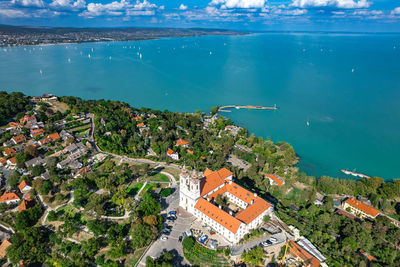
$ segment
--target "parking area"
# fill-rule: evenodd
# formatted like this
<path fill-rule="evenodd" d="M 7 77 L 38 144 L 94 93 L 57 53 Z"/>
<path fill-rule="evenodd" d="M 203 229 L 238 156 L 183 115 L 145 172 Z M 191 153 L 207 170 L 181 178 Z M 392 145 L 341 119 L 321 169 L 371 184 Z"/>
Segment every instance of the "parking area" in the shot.
<path fill-rule="evenodd" d="M 155 258 L 159 257 L 164 251 L 171 251 L 174 255 L 174 266 L 188 266 L 189 264 L 184 258 L 181 243 L 178 238 L 182 235 L 182 232 L 189 230 L 194 219 L 194 217 L 184 218 L 178 216 L 176 220 L 165 225 L 172 227 L 170 232 L 168 235 L 164 234 L 154 242 L 150 248 L 146 253 L 138 265 L 145 266 L 145 261 L 148 256 Z M 161 237 L 166 237 L 167 239 L 163 241 Z"/>
<path fill-rule="evenodd" d="M 255 240 L 248 242 L 244 244 L 237 245 L 232 247 L 231 252 L 232 256 L 242 255 L 243 251 L 248 250 L 261 245 L 261 243 L 265 242 L 270 239 L 272 238 L 277 241 L 272 244 L 268 244 L 268 246 L 263 248 L 267 253 L 272 253 L 278 248 L 280 252 L 280 248 L 284 245 L 286 240 L 290 238 L 284 231 L 279 233 L 271 235 L 267 235 L 259 238 Z"/>
<path fill-rule="evenodd" d="M 191 228 L 195 234 L 195 235 L 199 237 L 205 235 L 206 235 L 208 239 L 214 240 L 217 242 L 217 246 L 220 247 L 224 247 L 230 245 L 231 245 L 223 236 L 217 233 L 210 227 L 205 224 L 201 221 L 197 219 L 195 220 L 194 220 L 191 226 Z"/>

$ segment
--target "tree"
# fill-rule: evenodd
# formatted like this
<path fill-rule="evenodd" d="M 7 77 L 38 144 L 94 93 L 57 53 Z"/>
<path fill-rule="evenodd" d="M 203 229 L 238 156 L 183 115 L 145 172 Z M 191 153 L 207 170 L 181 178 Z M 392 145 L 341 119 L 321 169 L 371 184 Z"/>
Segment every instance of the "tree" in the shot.
<path fill-rule="evenodd" d="M 138 210 L 141 215 L 141 216 L 158 215 L 161 210 L 161 206 L 160 202 L 157 201 L 151 192 L 147 192 L 143 197 L 138 208 Z"/>
<path fill-rule="evenodd" d="M 96 253 L 100 248 L 100 244 L 98 240 L 94 238 L 91 238 L 87 241 L 85 241 L 81 243 L 82 251 L 83 251 L 85 256 L 91 259 L 92 258 L 96 255 Z"/>
<path fill-rule="evenodd" d="M 47 220 L 51 222 L 53 221 L 56 221 L 57 219 L 57 215 L 55 211 L 53 210 L 52 210 L 48 213 Z"/>
<path fill-rule="evenodd" d="M 45 182 L 44 180 L 42 187 L 41 186 L 40 191 L 41 195 L 47 195 L 53 187 L 53 185 L 50 181 L 46 180 Z"/>
<path fill-rule="evenodd" d="M 49 236 L 46 229 L 37 227 L 29 227 L 20 232 L 18 232 L 11 237 L 11 241 L 12 245 L 7 249 L 7 256 L 13 264 L 16 264 L 22 260 L 23 260 L 26 265 L 29 265 L 37 263 L 41 264 L 45 262 L 48 255 L 52 246 L 52 242 L 48 238 Z"/>
<path fill-rule="evenodd" d="M 218 194 L 215 201 L 217 205 L 224 206 L 226 205 L 228 201 L 227 197 L 225 197 L 220 194 Z"/>
<path fill-rule="evenodd" d="M 12 188 L 15 188 L 18 184 L 20 179 L 20 175 L 17 171 L 13 171 L 13 172 L 9 177 L 7 180 L 8 185 Z"/>
<path fill-rule="evenodd" d="M 44 167 L 40 165 L 37 165 L 33 167 L 32 166 L 31 171 L 33 176 L 39 176 L 43 173 L 45 172 L 45 168 Z"/>
<path fill-rule="evenodd" d="M 264 254 L 263 249 L 259 246 L 255 248 L 243 253 L 241 257 L 244 261 L 246 263 L 247 263 L 258 266 L 258 265 L 262 265 L 264 258 Z"/>
<path fill-rule="evenodd" d="M 263 218 L 263 222 L 266 223 L 268 223 L 270 221 L 271 217 L 269 215 L 265 215 Z"/>
<path fill-rule="evenodd" d="M 157 236 L 157 232 L 156 228 L 152 228 L 152 227 L 146 224 L 135 224 L 132 226 L 131 233 L 131 243 L 133 248 L 141 248 L 147 245 L 149 245 L 152 240 Z"/>
<path fill-rule="evenodd" d="M 30 145 L 26 147 L 25 152 L 31 156 L 32 157 L 37 157 L 38 153 L 38 149 L 34 146 L 32 145 Z"/>
<path fill-rule="evenodd" d="M 211 108 L 211 114 L 214 115 L 218 112 L 219 108 L 219 106 L 215 106 Z"/>

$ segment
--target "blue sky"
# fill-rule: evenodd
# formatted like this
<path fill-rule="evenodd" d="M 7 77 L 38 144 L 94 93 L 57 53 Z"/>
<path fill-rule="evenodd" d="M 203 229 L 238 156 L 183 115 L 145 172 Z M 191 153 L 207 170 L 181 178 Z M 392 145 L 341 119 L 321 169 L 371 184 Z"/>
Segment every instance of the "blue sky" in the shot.
<path fill-rule="evenodd" d="M 126 27 L 130 26 L 147 27 L 198 27 L 252 30 L 347 31 L 359 31 L 400 32 L 400 0 L 253 0 L 0 0 L 0 24 L 43 26 L 103 27 Z"/>

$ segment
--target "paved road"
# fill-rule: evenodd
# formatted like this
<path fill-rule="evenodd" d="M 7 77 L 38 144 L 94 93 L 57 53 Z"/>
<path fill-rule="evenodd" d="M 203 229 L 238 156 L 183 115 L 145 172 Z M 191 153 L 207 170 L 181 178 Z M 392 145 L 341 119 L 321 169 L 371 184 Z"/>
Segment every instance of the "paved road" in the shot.
<path fill-rule="evenodd" d="M 270 247 L 278 245 L 286 241 L 287 235 L 283 230 L 282 232 L 277 234 L 264 236 L 259 238 L 259 239 L 243 244 L 234 246 L 231 249 L 231 254 L 234 256 L 240 255 L 242 254 L 244 250 L 246 250 L 250 249 L 259 245 L 263 242 L 267 240 L 272 237 L 276 238 L 278 240 L 277 244 L 275 244 L 271 246 Z"/>

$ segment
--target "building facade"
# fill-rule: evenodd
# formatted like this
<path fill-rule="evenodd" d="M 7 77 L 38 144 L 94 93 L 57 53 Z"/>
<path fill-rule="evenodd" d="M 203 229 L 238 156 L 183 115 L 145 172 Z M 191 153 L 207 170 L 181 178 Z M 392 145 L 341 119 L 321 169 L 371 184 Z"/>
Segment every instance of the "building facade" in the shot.
<path fill-rule="evenodd" d="M 190 172 L 184 167 L 180 177 L 180 200 L 179 205 L 184 209 L 209 226 L 224 237 L 231 243 L 235 244 L 240 241 L 245 234 L 261 225 L 265 216 L 270 215 L 273 211 L 272 205 L 268 202 L 233 182 L 232 172 L 224 168 L 218 171 L 211 171 L 207 169 L 204 173 L 199 173 L 194 170 Z M 222 207 L 216 204 L 216 200 L 219 195 L 228 199 L 230 206 Z"/>
<path fill-rule="evenodd" d="M 367 218 L 371 219 L 375 219 L 378 214 L 379 216 L 380 211 L 356 199 L 352 197 L 349 198 L 344 201 L 343 206 L 344 210 L 348 210 L 353 214 L 357 216 L 362 219 Z"/>

